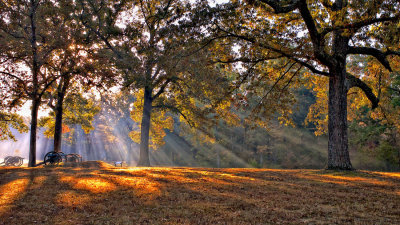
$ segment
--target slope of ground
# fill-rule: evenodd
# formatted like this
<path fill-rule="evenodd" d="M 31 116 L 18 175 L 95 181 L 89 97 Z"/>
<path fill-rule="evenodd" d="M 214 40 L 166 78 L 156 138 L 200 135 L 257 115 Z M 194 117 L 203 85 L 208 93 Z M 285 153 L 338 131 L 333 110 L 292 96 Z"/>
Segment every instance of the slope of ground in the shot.
<path fill-rule="evenodd" d="M 226 169 L 180 168 L 116 168 L 105 164 L 92 162 L 88 167 L 0 168 L 0 224 L 219 224 L 333 224 L 400 224 L 400 173 L 384 173 L 360 171 L 356 172 L 329 172 L 318 170 Z"/>

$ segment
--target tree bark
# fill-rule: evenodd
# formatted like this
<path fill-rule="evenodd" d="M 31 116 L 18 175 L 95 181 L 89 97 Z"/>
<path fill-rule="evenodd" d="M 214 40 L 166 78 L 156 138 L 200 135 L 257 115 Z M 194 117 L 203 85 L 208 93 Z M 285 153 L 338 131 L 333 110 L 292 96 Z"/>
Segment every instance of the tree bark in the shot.
<path fill-rule="evenodd" d="M 347 93 L 350 87 L 350 83 L 347 79 L 346 64 L 346 55 L 348 48 L 348 37 L 342 36 L 341 31 L 335 31 L 334 35 L 332 48 L 333 56 L 330 60 L 332 65 L 329 69 L 330 76 L 329 78 L 328 111 L 328 162 L 327 169 L 338 170 L 352 170 L 353 168 L 350 159 L 348 148 L 348 136 L 347 113 Z"/>
<path fill-rule="evenodd" d="M 348 148 L 348 138 L 347 115 L 347 93 L 348 89 L 346 85 L 346 73 L 345 68 L 333 72 L 329 80 L 328 122 L 328 134 L 329 138 L 328 143 L 328 162 L 327 169 L 353 170 L 352 165 L 350 159 Z"/>
<path fill-rule="evenodd" d="M 36 146 L 37 124 L 38 111 L 40 104 L 41 99 L 38 90 L 38 76 L 39 70 L 37 49 L 36 36 L 36 18 L 37 1 L 31 0 L 30 3 L 30 11 L 29 15 L 31 28 L 31 35 L 30 39 L 32 50 L 32 69 L 31 67 L 33 90 L 31 96 L 32 102 L 31 119 L 30 142 L 29 160 L 28 165 L 30 167 L 36 166 Z"/>
<path fill-rule="evenodd" d="M 29 167 L 33 167 L 36 166 L 36 143 L 37 127 L 37 123 L 38 111 L 40 103 L 40 99 L 35 98 L 32 100 L 31 119 L 30 137 L 30 141 L 29 160 L 28 165 Z"/>
<path fill-rule="evenodd" d="M 57 152 L 61 152 L 62 135 L 62 131 L 63 111 L 63 103 L 67 88 L 69 79 L 67 78 L 62 77 L 59 84 L 57 94 L 57 101 L 55 109 L 56 116 L 55 120 L 54 143 L 54 151 Z"/>
<path fill-rule="evenodd" d="M 137 165 L 137 166 L 141 166 L 145 167 L 150 166 L 149 153 L 149 136 L 151 119 L 152 103 L 151 89 L 146 87 L 144 91 L 144 100 L 143 113 L 141 125 L 141 131 L 140 148 L 140 152 L 139 161 Z"/>
<path fill-rule="evenodd" d="M 220 168 L 221 167 L 221 163 L 220 160 L 221 162 L 220 157 L 220 149 L 218 145 L 216 146 L 217 150 L 216 148 L 217 156 L 217 168 Z"/>

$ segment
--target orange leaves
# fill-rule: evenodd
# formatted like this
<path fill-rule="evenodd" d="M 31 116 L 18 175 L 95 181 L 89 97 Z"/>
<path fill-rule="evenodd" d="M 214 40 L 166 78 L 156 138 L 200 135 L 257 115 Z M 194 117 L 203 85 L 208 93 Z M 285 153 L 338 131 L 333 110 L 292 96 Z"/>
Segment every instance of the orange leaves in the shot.
<path fill-rule="evenodd" d="M 62 124 L 62 133 L 69 133 L 71 131 L 68 125 Z"/>

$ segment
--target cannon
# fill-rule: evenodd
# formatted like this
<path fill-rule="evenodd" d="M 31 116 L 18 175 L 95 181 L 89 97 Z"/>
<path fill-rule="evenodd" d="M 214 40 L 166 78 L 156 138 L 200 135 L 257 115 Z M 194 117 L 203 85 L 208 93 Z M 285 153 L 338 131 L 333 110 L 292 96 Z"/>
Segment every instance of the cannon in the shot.
<path fill-rule="evenodd" d="M 9 166 L 14 166 L 18 167 L 23 165 L 23 160 L 24 158 L 17 156 L 6 156 L 4 159 L 4 161 L 0 163 L 0 165 Z"/>
<path fill-rule="evenodd" d="M 82 156 L 79 156 L 81 155 L 75 153 L 67 154 L 66 154 L 62 152 L 56 152 L 52 151 L 45 154 L 43 162 L 46 165 L 57 165 L 62 162 L 74 162 L 79 163 L 77 162 L 82 162 Z"/>

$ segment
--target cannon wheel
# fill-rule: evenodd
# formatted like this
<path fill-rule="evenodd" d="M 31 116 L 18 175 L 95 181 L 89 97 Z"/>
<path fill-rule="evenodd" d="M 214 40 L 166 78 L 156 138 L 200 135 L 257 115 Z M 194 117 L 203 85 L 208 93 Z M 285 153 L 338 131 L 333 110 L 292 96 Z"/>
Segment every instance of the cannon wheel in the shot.
<path fill-rule="evenodd" d="M 68 154 L 67 157 L 67 162 L 73 162 L 77 163 L 81 161 L 80 160 L 79 157 L 75 154 Z"/>
<path fill-rule="evenodd" d="M 74 153 L 75 157 L 76 156 L 79 161 L 80 162 L 84 161 L 83 160 L 82 156 L 80 154 Z"/>
<path fill-rule="evenodd" d="M 50 152 L 49 152 L 45 155 L 44 160 L 44 164 L 47 165 L 51 164 L 54 165 L 58 165 L 62 160 L 62 158 L 60 154 L 56 152 L 52 151 Z"/>
<path fill-rule="evenodd" d="M 6 158 L 5 156 L 4 162 L 5 166 L 14 166 L 15 162 L 14 162 L 15 160 L 13 156 L 7 156 Z"/>
<path fill-rule="evenodd" d="M 3 162 L 5 166 L 9 166 L 10 164 L 9 160 L 13 157 L 11 156 L 7 156 L 4 158 L 4 162 Z"/>
<path fill-rule="evenodd" d="M 23 158 L 21 157 L 17 157 L 19 156 L 15 157 L 18 158 L 18 163 L 15 163 L 14 165 L 19 167 L 23 165 Z"/>

